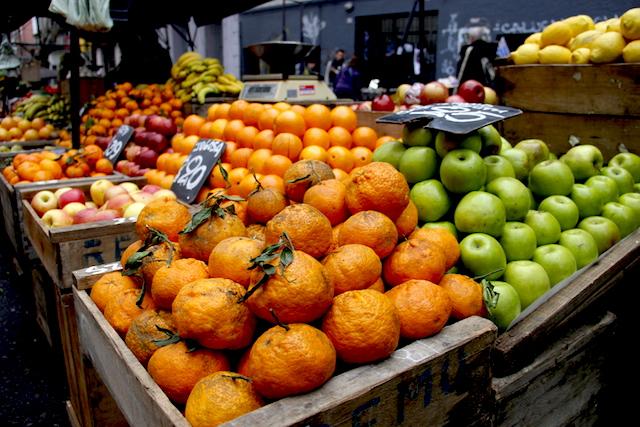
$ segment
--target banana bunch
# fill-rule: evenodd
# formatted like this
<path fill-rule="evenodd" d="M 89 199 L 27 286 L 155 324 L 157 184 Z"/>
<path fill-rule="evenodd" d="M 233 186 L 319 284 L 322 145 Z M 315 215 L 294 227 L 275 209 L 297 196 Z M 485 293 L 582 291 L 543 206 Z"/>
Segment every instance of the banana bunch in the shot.
<path fill-rule="evenodd" d="M 184 102 L 188 102 L 195 98 L 202 104 L 208 95 L 238 95 L 244 85 L 236 77 L 228 73 L 224 74 L 224 69 L 218 59 L 214 58 L 205 58 L 196 52 L 187 52 L 180 56 L 180 57 L 172 67 L 171 72 L 171 77 L 167 83 L 173 85 L 175 92 L 175 96 Z"/>
<path fill-rule="evenodd" d="M 47 122 L 57 126 L 65 127 L 68 123 L 70 119 L 70 107 L 65 98 L 57 95 L 34 95 L 17 105 L 15 112 L 16 114 L 21 116 L 28 120 L 32 120 L 36 118 L 42 118 Z"/>

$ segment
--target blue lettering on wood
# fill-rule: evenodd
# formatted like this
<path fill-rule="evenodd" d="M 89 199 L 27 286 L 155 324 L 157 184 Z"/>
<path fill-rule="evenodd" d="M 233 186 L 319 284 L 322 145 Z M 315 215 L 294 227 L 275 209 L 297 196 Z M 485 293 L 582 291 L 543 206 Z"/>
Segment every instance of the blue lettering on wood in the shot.
<path fill-rule="evenodd" d="M 88 252 L 83 254 L 84 261 L 84 265 L 87 267 L 93 265 L 99 265 L 105 263 L 101 251 L 94 252 Z M 87 249 L 96 248 L 100 247 L 102 243 L 100 239 L 92 239 L 84 241 L 84 248 Z M 93 259 L 93 264 L 89 259 Z"/>
<path fill-rule="evenodd" d="M 380 396 L 372 399 L 357 407 L 352 413 L 352 427 L 370 427 L 377 424 L 375 417 L 365 422 L 362 422 L 362 417 L 365 412 L 371 408 L 378 406 L 380 403 Z"/>

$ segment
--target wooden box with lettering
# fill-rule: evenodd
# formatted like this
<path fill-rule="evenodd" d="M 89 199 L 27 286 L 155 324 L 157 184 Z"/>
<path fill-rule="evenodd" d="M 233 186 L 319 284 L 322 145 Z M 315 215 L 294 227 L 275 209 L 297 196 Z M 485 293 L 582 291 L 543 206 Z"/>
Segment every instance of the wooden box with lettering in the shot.
<path fill-rule="evenodd" d="M 490 360 L 491 349 L 496 336 L 496 329 L 492 322 L 478 317 L 472 317 L 445 327 L 438 335 L 411 343 L 395 351 L 390 358 L 379 363 L 361 366 L 339 373 L 318 390 L 303 395 L 281 399 L 225 424 L 231 426 L 333 426 L 356 425 L 491 425 Z M 174 406 L 127 347 L 122 339 L 107 322 L 86 291 L 102 275 L 120 268 L 118 264 L 113 264 L 74 272 L 75 284 L 73 288 L 81 350 L 97 370 L 130 425 L 189 426 L 178 408 Z"/>
<path fill-rule="evenodd" d="M 519 108 L 525 111 L 524 115 L 502 122 L 503 136 L 513 142 L 529 138 L 538 138 L 547 142 L 554 153 L 561 154 L 577 143 L 597 145 L 607 160 L 624 148 L 632 152 L 640 153 L 640 86 L 637 79 L 640 74 L 640 64 L 626 63 L 597 65 L 585 64 L 532 65 L 504 66 L 498 68 L 498 89 L 500 100 L 504 105 Z"/>
<path fill-rule="evenodd" d="M 97 179 L 93 178 L 79 183 L 71 183 L 72 179 L 51 187 L 44 186 L 20 190 L 20 203 L 25 229 L 25 233 L 38 257 L 44 266 L 54 283 L 59 287 L 69 289 L 72 284 L 72 271 L 119 260 L 123 251 L 137 239 L 135 231 L 135 218 L 118 218 L 111 220 L 80 224 L 63 227 L 49 228 L 42 220 L 32 207 L 30 201 L 37 192 L 44 190 L 53 190 L 65 186 L 69 186 L 83 190 L 87 195 L 87 200 L 91 200 L 88 192 L 91 185 Z M 115 181 L 120 182 L 133 182 L 142 186 L 146 181 L 143 177 L 133 178 L 121 176 Z"/>

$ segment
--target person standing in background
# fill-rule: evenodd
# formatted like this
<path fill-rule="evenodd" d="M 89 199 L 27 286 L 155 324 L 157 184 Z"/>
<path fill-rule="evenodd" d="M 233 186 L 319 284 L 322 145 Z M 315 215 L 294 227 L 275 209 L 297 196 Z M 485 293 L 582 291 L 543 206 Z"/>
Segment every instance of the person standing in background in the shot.
<path fill-rule="evenodd" d="M 324 80 L 331 88 L 334 88 L 335 86 L 337 76 L 343 66 L 344 62 L 345 52 L 343 49 L 337 49 L 332 59 L 327 63 L 325 71 Z"/>
<path fill-rule="evenodd" d="M 334 92 L 338 98 L 349 98 L 355 100 L 360 99 L 362 85 L 361 80 L 361 74 L 359 70 L 359 65 L 357 56 L 353 55 L 348 64 L 348 65 L 342 67 L 336 78 Z"/>

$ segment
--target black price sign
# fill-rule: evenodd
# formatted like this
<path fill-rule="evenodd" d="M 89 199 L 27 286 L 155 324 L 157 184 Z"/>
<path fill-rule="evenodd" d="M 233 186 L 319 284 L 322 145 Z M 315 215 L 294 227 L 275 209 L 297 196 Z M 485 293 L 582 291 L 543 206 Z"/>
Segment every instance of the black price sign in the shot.
<path fill-rule="evenodd" d="M 104 153 L 104 157 L 108 159 L 114 166 L 117 161 L 128 142 L 129 142 L 134 131 L 133 127 L 126 125 L 121 125 L 116 132 L 107 147 Z"/>
<path fill-rule="evenodd" d="M 515 108 L 473 103 L 439 103 L 396 112 L 379 118 L 376 122 L 401 124 L 429 122 L 423 127 L 459 134 L 466 134 L 493 123 L 522 114 L 521 110 Z"/>
<path fill-rule="evenodd" d="M 225 151 L 226 146 L 224 142 L 219 140 L 203 139 L 197 143 L 185 162 L 180 169 L 173 182 L 171 189 L 179 199 L 187 203 L 194 201 L 200 190 L 209 177 L 213 168 Z"/>

